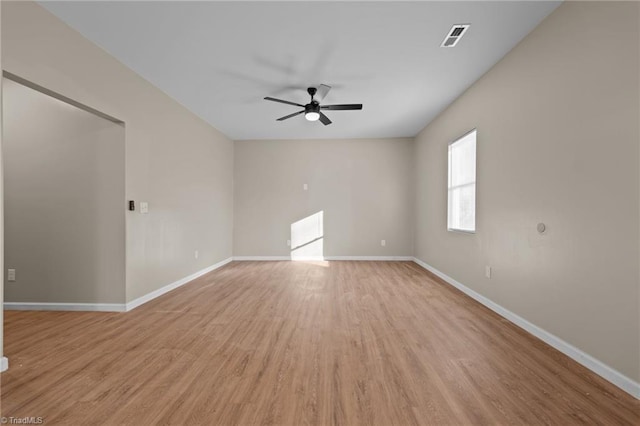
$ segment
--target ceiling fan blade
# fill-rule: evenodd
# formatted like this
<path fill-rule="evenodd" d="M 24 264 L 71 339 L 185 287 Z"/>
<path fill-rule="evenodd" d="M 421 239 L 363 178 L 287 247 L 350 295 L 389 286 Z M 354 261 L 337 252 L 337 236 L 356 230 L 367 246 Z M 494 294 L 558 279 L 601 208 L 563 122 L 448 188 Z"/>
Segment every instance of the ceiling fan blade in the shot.
<path fill-rule="evenodd" d="M 304 107 L 304 105 L 288 101 L 284 100 L 282 100 L 270 97 L 266 97 L 263 99 L 267 100 L 282 103 L 296 106 L 303 107 Z"/>
<path fill-rule="evenodd" d="M 316 95 L 314 97 L 315 100 L 319 102 L 326 97 L 326 96 L 331 89 L 331 87 L 327 85 L 323 84 L 321 84 L 317 89 Z"/>
<path fill-rule="evenodd" d="M 323 105 L 320 107 L 321 109 L 334 110 L 361 110 L 363 106 L 361 105 L 363 104 L 342 104 L 340 105 Z"/>
<path fill-rule="evenodd" d="M 332 122 L 324 113 L 320 112 L 319 115 L 320 113 L 319 121 L 321 121 L 324 125 L 328 125 L 332 123 Z"/>
<path fill-rule="evenodd" d="M 303 113 L 306 111 L 302 110 L 282 117 L 277 119 L 277 121 L 282 121 L 293 117 Z"/>

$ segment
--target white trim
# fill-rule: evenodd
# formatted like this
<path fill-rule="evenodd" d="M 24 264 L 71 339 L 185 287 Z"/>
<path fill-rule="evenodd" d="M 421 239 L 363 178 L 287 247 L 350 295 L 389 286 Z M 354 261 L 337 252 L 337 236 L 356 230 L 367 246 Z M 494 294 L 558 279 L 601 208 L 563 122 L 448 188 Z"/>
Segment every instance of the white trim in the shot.
<path fill-rule="evenodd" d="M 88 303 L 44 303 L 22 302 L 4 302 L 3 306 L 5 310 L 15 310 L 22 311 L 26 310 L 31 311 L 85 311 L 108 312 L 125 312 L 125 304 L 110 304 Z"/>
<path fill-rule="evenodd" d="M 412 261 L 414 257 L 408 256 L 327 256 L 324 260 L 337 261 Z"/>
<path fill-rule="evenodd" d="M 109 304 L 87 303 L 42 303 L 20 302 L 4 302 L 4 310 L 24 310 L 47 311 L 85 311 L 108 312 L 126 312 L 131 310 L 170 291 L 175 289 L 205 274 L 221 267 L 232 261 L 232 257 L 224 260 L 156 290 L 125 304 Z"/>
<path fill-rule="evenodd" d="M 415 258 L 411 256 L 293 256 L 295 257 L 287 256 L 236 256 L 232 258 L 235 261 L 309 261 L 411 261 Z"/>
<path fill-rule="evenodd" d="M 0 357 L 0 372 L 4 372 L 4 371 L 8 370 L 9 365 L 8 360 L 6 357 L 2 357 L 1 359 Z"/>
<path fill-rule="evenodd" d="M 162 295 L 184 285 L 193 280 L 199 277 L 223 266 L 231 262 L 234 259 L 230 257 L 222 261 L 196 272 L 190 275 L 140 297 L 131 301 L 131 302 L 126 303 L 126 311 L 129 311 Z"/>
<path fill-rule="evenodd" d="M 276 261 L 291 260 L 291 256 L 234 256 L 233 259 L 235 261 Z"/>
<path fill-rule="evenodd" d="M 416 258 L 412 258 L 414 262 L 437 276 L 495 312 L 566 355 L 634 397 L 640 400 L 640 384 L 609 366 L 565 341 L 521 317 L 469 288 L 435 268 Z"/>

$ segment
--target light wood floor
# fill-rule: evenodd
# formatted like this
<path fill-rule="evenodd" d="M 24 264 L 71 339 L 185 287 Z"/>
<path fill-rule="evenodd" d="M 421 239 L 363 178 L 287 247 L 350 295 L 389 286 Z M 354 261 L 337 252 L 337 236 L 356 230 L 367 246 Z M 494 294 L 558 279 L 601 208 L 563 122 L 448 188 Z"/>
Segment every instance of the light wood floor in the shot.
<path fill-rule="evenodd" d="M 607 425 L 640 424 L 640 403 L 571 360 L 409 262 L 241 262 L 228 265 L 129 313 L 6 312 L 5 343 L 11 369 L 1 375 L 2 416 L 43 416 L 46 424 L 214 425 L 287 424 L 291 425 L 538 424 L 602 424 Z"/>

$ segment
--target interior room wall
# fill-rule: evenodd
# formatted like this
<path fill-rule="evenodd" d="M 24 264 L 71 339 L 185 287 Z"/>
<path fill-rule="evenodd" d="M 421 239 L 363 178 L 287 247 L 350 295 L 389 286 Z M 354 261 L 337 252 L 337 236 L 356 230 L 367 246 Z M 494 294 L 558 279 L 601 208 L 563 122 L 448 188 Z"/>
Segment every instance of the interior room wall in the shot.
<path fill-rule="evenodd" d="M 640 4 L 633 2 L 565 2 L 503 59 L 416 137 L 416 257 L 452 278 L 592 356 L 635 381 L 640 381 L 639 267 L 639 76 Z M 447 231 L 447 144 L 474 127 L 478 129 L 477 156 L 477 233 L 469 234 Z M 535 229 L 538 222 L 546 223 L 547 231 L 540 235 Z M 485 265 L 492 267 L 492 278 L 485 278 Z"/>
<path fill-rule="evenodd" d="M 139 210 L 126 213 L 126 300 L 130 301 L 226 259 L 232 256 L 233 202 L 233 143 L 222 134 L 35 3 L 31 2 L 3 2 L 2 29 L 2 64 L 5 70 L 126 122 L 126 140 L 125 147 L 126 169 L 125 195 L 127 200 L 149 202 L 149 214 L 140 214 Z"/>
<path fill-rule="evenodd" d="M 3 141 L 4 175 L 5 264 L 16 271 L 16 281 L 6 283 L 6 302 L 69 303 L 125 303 L 125 212 L 124 127 L 15 82 L 3 79 L 4 136 Z"/>
<path fill-rule="evenodd" d="M 411 227 L 413 210 L 412 161 L 413 139 L 348 139 L 344 140 L 279 140 L 235 141 L 235 203 L 234 256 L 412 256 L 413 247 Z M 287 246 L 287 240 L 292 240 L 293 247 Z M 380 246 L 384 238 L 386 246 Z"/>

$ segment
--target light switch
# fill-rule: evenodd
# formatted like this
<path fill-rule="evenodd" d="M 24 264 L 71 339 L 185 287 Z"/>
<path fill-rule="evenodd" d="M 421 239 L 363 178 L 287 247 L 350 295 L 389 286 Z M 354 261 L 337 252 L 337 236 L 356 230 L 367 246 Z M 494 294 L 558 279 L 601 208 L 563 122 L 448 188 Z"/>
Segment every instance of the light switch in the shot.
<path fill-rule="evenodd" d="M 149 210 L 148 202 L 140 202 L 140 213 L 143 214 L 148 214 Z"/>
<path fill-rule="evenodd" d="M 308 184 L 304 183 L 306 184 L 303 184 L 303 190 L 307 191 L 308 189 Z"/>
<path fill-rule="evenodd" d="M 16 280 L 16 270 L 14 269 L 8 269 L 8 273 L 7 280 L 10 282 L 15 282 Z"/>

